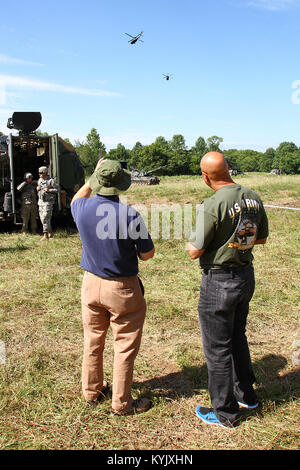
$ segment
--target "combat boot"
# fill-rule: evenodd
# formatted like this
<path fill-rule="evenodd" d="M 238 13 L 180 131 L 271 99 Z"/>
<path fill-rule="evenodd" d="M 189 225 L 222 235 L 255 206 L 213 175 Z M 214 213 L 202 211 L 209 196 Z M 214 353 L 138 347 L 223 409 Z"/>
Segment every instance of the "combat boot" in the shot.
<path fill-rule="evenodd" d="M 48 232 L 44 232 L 43 236 L 40 241 L 43 241 L 48 240 L 49 236 Z"/>

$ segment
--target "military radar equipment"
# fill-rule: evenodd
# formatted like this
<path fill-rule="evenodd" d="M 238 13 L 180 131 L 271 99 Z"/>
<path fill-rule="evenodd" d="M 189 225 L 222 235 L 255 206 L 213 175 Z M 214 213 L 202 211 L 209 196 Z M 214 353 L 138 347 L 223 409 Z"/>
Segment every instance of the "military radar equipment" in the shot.
<path fill-rule="evenodd" d="M 8 119 L 7 126 L 10 129 L 15 129 L 20 131 L 20 134 L 29 134 L 35 131 L 40 125 L 42 121 L 42 117 L 40 112 L 14 112 L 12 117 Z"/>
<path fill-rule="evenodd" d="M 167 167 L 167 165 L 166 165 L 147 171 L 141 171 L 137 169 L 133 170 L 131 174 L 131 182 L 136 184 L 145 185 L 156 185 L 160 183 L 160 179 L 156 176 L 151 174 L 163 168 Z"/>
<path fill-rule="evenodd" d="M 60 188 L 56 201 L 53 213 L 53 218 L 70 217 L 70 204 L 74 194 L 84 183 L 84 169 L 74 148 L 56 134 L 51 136 L 43 136 L 35 132 L 42 122 L 41 112 L 15 112 L 9 120 L 6 127 L 19 131 L 18 135 L 11 134 L 0 137 L 0 222 L 10 221 L 17 225 L 21 223 L 21 205 L 20 196 L 16 188 L 24 179 L 24 173 L 31 172 L 35 181 L 39 179 L 38 170 L 40 166 L 47 166 L 49 176 L 55 179 Z"/>

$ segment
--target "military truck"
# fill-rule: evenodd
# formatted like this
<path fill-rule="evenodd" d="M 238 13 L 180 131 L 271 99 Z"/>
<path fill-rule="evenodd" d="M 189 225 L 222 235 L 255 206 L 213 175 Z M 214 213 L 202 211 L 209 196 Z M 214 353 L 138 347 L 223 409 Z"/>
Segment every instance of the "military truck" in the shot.
<path fill-rule="evenodd" d="M 53 213 L 53 219 L 70 216 L 70 204 L 73 196 L 84 183 L 84 169 L 73 147 L 56 134 L 51 136 L 42 136 L 35 132 L 42 122 L 41 112 L 15 112 L 12 117 L 8 119 L 7 128 L 19 131 L 17 135 L 0 136 L 0 222 L 12 222 L 17 225 L 21 223 L 20 211 L 21 207 L 20 195 L 16 188 L 24 179 L 24 174 L 28 172 L 32 173 L 34 180 L 38 180 L 38 167 L 47 166 L 50 177 L 54 178 L 60 187 Z"/>
<path fill-rule="evenodd" d="M 137 169 L 136 169 L 131 172 L 131 182 L 136 184 L 149 185 L 156 185 L 160 183 L 160 179 L 156 176 L 151 174 L 158 170 L 167 166 L 168 165 L 165 165 L 149 171 L 141 171 Z"/>

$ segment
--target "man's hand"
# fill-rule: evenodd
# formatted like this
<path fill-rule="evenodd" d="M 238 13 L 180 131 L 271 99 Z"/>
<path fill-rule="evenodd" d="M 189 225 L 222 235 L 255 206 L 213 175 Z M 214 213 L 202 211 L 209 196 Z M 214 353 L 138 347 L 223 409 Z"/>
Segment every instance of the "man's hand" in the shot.
<path fill-rule="evenodd" d="M 200 250 L 195 247 L 189 242 L 187 247 L 188 249 L 189 256 L 190 256 L 192 260 L 197 259 L 201 257 L 205 250 L 204 249 L 200 249 Z"/>

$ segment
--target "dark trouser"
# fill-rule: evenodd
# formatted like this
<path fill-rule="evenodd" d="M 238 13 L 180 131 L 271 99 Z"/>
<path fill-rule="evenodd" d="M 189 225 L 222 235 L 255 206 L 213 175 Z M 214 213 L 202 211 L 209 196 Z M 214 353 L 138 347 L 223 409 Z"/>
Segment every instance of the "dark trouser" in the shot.
<path fill-rule="evenodd" d="M 249 310 L 249 303 L 253 295 L 255 286 L 253 266 L 247 266 L 230 270 L 221 270 L 217 271 L 211 270 L 205 271 L 202 278 L 198 308 L 202 337 L 203 347 L 208 369 L 208 386 L 214 412 L 220 421 L 232 423 L 237 419 L 239 408 L 237 401 L 251 404 L 258 400 L 253 388 L 255 380 L 246 335 L 246 323 Z"/>

